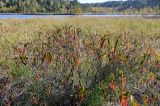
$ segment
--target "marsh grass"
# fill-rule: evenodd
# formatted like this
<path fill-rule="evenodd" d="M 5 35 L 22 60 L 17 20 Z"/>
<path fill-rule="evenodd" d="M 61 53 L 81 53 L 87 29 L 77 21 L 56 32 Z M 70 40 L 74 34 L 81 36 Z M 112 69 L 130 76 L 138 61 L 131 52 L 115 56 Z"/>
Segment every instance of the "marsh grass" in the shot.
<path fill-rule="evenodd" d="M 109 102 L 113 104 L 119 104 L 123 106 L 130 105 L 134 106 L 141 105 L 159 105 L 159 88 L 160 50 L 160 38 L 160 19 L 128 18 L 96 18 L 70 17 L 72 18 L 58 19 L 47 18 L 45 19 L 27 19 L 23 20 L 11 19 L 0 20 L 0 32 L 1 36 L 0 49 L 0 65 L 1 69 L 0 72 L 2 81 L 0 83 L 0 103 L 4 105 L 10 104 L 13 105 L 45 105 L 49 106 L 53 105 L 91 105 L 89 106 L 98 105 L 102 105 Z"/>

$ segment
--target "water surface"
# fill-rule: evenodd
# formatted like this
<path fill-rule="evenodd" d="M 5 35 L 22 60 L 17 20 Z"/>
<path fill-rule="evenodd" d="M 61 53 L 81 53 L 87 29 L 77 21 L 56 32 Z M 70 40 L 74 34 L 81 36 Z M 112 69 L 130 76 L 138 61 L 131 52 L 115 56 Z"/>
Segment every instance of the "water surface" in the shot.
<path fill-rule="evenodd" d="M 58 18 L 73 17 L 78 15 L 28 15 L 24 14 L 26 15 L 20 14 L 0 14 L 0 19 L 7 19 L 13 18 L 16 19 L 14 18 L 19 19 L 36 18 L 44 18 L 51 17 Z M 100 15 L 94 14 L 96 15 L 92 14 L 83 14 L 85 15 L 81 15 L 79 16 L 88 17 L 144 17 L 144 15 L 130 15 L 116 14 L 104 14 Z M 160 17 L 160 15 L 145 15 L 145 17 Z"/>

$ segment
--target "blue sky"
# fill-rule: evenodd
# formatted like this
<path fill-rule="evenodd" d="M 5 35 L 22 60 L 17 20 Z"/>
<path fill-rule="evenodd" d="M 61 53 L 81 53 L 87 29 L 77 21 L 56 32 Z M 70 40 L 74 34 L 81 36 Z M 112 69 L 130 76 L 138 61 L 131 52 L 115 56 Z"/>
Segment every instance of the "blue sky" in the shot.
<path fill-rule="evenodd" d="M 109 1 L 109 0 L 78 0 L 79 2 L 81 2 L 81 3 L 100 3 L 101 2 Z M 118 1 L 118 0 L 112 0 L 112 1 Z M 119 0 L 120 1 L 120 0 Z M 122 0 L 121 1 L 122 1 Z"/>

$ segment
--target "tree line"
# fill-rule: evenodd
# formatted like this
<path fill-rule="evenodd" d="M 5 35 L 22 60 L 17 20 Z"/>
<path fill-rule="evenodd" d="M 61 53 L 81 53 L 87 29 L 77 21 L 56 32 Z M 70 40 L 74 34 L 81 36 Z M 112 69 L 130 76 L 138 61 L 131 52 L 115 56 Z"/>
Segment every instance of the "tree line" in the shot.
<path fill-rule="evenodd" d="M 151 11 L 151 12 L 154 11 L 159 12 L 160 10 L 160 0 L 139 0 L 115 1 L 110 0 L 110 1 L 102 3 L 81 4 L 76 0 L 0 0 L 0 12 L 3 13 L 66 13 L 68 14 L 73 13 L 80 14 L 81 12 L 86 13 L 108 13 L 119 12 L 129 10 L 129 12 L 145 10 L 146 12 Z"/>
<path fill-rule="evenodd" d="M 79 12 L 80 10 L 80 3 L 76 0 L 1 0 L 0 3 L 0 12 L 3 13 L 38 13 L 36 12 L 41 13 L 72 13 Z"/>
<path fill-rule="evenodd" d="M 83 7 L 88 7 L 86 6 L 95 7 L 103 7 L 117 9 L 119 11 L 129 9 L 135 9 L 139 10 L 137 9 L 148 8 L 159 8 L 160 10 L 160 0 L 129 0 L 125 1 L 121 0 L 122 1 L 114 1 L 110 0 L 109 2 L 99 3 L 85 4 L 83 4 Z"/>

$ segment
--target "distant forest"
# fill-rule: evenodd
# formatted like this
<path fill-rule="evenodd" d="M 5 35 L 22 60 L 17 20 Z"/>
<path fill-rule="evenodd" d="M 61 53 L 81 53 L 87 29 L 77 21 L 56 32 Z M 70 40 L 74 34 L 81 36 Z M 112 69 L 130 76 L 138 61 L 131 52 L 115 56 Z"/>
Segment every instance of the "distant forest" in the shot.
<path fill-rule="evenodd" d="M 93 13 L 118 13 L 135 14 L 145 14 L 149 13 L 150 14 L 154 13 L 156 14 L 160 14 L 160 0 L 132 0 L 122 1 L 124 0 L 120 1 L 114 1 L 110 0 L 110 1 L 102 3 L 99 3 L 85 4 L 80 5 L 84 8 L 86 8 L 87 11 L 91 11 Z"/>
<path fill-rule="evenodd" d="M 95 3 L 87 4 L 89 3 L 84 4 L 80 4 L 77 0 L 1 0 L 0 3 L 0 12 L 3 13 L 68 13 L 66 14 L 74 13 L 78 14 L 83 13 L 158 13 L 159 15 L 160 11 L 160 0 L 136 0 L 118 1 L 113 1 L 111 0 L 107 2 L 101 3 Z"/>
<path fill-rule="evenodd" d="M 79 4 L 77 0 L 1 0 L 0 3 L 0 12 L 3 13 L 38 13 L 36 12 L 45 13 L 74 13 L 79 11 L 80 7 L 80 2 Z"/>

